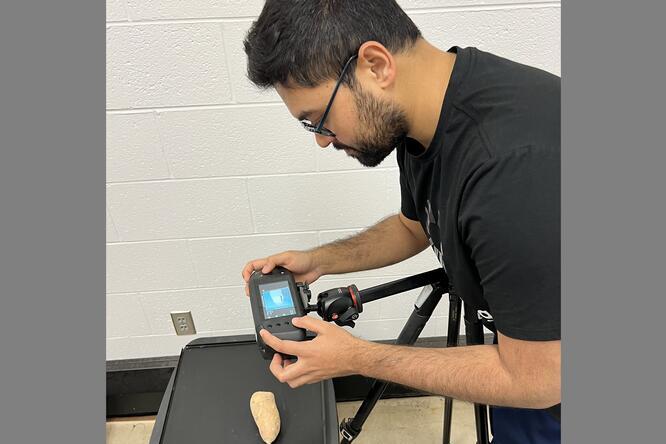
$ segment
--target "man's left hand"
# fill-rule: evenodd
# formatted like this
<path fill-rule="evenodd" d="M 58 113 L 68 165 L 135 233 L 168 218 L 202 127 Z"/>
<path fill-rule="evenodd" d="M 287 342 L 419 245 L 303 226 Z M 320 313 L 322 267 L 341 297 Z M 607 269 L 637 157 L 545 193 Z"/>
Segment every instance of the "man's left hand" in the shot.
<path fill-rule="evenodd" d="M 260 330 L 260 335 L 266 344 L 278 352 L 298 357 L 294 362 L 283 359 L 280 353 L 275 353 L 269 367 L 274 376 L 281 382 L 286 383 L 292 388 L 314 383 L 327 379 L 356 373 L 353 366 L 355 354 L 365 342 L 355 337 L 340 327 L 309 316 L 304 316 L 299 318 L 292 318 L 292 324 L 297 327 L 306 329 L 318 334 L 313 340 L 300 342 L 294 341 L 282 340 L 274 336 L 264 329 Z"/>

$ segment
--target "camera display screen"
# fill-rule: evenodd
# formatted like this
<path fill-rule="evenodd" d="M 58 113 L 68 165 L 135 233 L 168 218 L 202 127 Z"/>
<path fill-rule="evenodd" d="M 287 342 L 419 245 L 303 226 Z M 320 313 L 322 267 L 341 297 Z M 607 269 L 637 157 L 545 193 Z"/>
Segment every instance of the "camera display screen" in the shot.
<path fill-rule="evenodd" d="M 261 296 L 263 309 L 265 318 L 267 319 L 291 315 L 295 315 L 296 311 L 289 286 L 287 282 L 276 282 L 272 283 L 259 285 L 259 291 Z"/>

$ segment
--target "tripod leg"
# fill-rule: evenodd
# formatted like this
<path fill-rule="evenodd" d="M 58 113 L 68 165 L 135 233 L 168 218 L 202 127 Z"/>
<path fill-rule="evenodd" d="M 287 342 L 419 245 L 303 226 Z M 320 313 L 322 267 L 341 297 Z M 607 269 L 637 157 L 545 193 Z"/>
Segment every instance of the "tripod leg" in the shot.
<path fill-rule="evenodd" d="M 455 295 L 449 294 L 449 319 L 447 337 L 447 347 L 453 347 L 457 346 L 459 336 L 460 326 L 461 299 Z M 444 412 L 443 435 L 443 444 L 450 444 L 451 436 L 452 419 L 453 409 L 453 398 L 447 397 L 445 399 Z"/>
<path fill-rule="evenodd" d="M 415 304 L 415 308 L 401 332 L 396 341 L 396 345 L 413 345 L 426 324 L 440 300 L 443 293 L 442 287 L 438 285 L 425 287 Z M 340 426 L 340 430 L 343 438 L 340 444 L 349 444 L 360 434 L 363 425 L 374 407 L 389 384 L 384 381 L 375 380 L 368 394 L 354 417 L 343 421 Z"/>
<path fill-rule="evenodd" d="M 474 407 L 477 437 L 477 444 L 489 444 L 488 417 L 488 409 L 486 405 L 474 403 Z M 467 307 L 466 305 L 465 312 L 466 340 L 467 345 L 479 345 L 484 343 L 483 338 L 483 328 L 482 324 L 472 317 L 476 313 L 468 313 Z"/>
<path fill-rule="evenodd" d="M 445 397 L 444 413 L 443 434 L 443 444 L 450 444 L 451 440 L 452 417 L 453 409 L 453 398 Z"/>

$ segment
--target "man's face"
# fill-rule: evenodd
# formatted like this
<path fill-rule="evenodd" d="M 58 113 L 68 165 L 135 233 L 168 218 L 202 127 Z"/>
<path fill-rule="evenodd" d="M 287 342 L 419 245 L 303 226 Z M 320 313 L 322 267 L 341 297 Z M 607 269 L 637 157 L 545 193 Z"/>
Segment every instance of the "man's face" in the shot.
<path fill-rule="evenodd" d="M 405 114 L 397 105 L 386 98 L 378 97 L 363 88 L 357 81 L 353 89 L 343 85 L 338 91 L 324 125 L 328 129 L 335 133 L 335 137 L 331 137 L 315 134 L 316 141 L 322 148 L 332 144 L 336 149 L 345 151 L 348 156 L 355 158 L 364 166 L 373 167 L 379 165 L 393 150 L 408 132 L 408 122 Z M 299 120 L 304 118 L 314 124 L 318 123 L 323 115 L 330 98 L 334 85 L 332 81 L 313 88 L 288 88 L 278 85 L 276 90 L 287 106 L 291 114 Z"/>

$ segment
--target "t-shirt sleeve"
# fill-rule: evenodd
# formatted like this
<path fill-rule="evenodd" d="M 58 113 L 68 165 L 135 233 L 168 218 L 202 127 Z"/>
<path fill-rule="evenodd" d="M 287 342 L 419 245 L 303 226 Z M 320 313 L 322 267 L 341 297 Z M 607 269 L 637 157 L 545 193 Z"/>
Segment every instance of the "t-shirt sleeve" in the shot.
<path fill-rule="evenodd" d="M 470 175 L 463 191 L 458 221 L 463 239 L 478 272 L 484 295 L 498 331 L 512 338 L 526 340 L 560 340 L 560 310 L 561 292 L 560 269 L 560 159 L 558 150 L 529 147 L 521 147 L 500 158 L 488 160 Z"/>
<path fill-rule="evenodd" d="M 397 150 L 397 161 L 399 166 L 401 199 L 401 213 L 406 217 L 412 220 L 418 220 L 418 215 L 417 215 L 413 197 L 406 175 L 404 160 L 405 153 L 403 147 L 399 147 Z"/>

